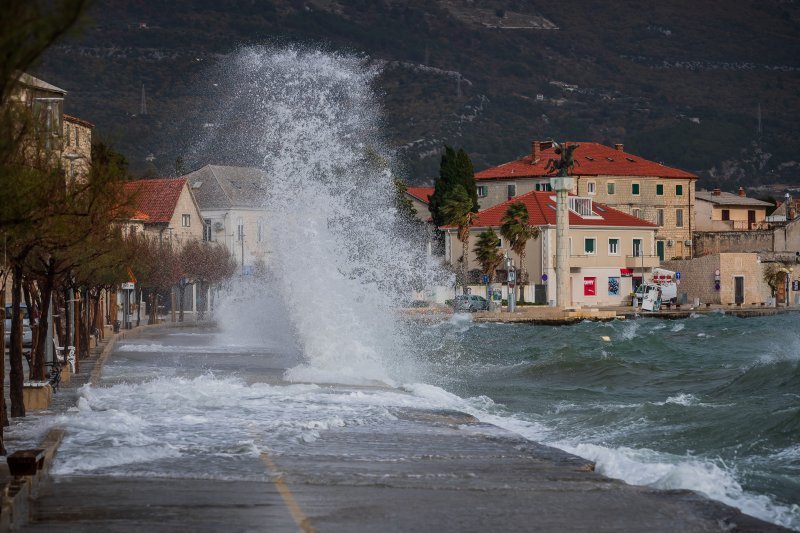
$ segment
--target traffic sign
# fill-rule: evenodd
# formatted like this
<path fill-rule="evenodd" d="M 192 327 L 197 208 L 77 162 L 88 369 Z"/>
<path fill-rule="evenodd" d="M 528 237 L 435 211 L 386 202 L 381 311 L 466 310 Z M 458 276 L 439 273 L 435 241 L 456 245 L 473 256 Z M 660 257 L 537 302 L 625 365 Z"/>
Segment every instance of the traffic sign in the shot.
<path fill-rule="evenodd" d="M 121 283 L 121 289 L 124 290 L 134 290 L 135 288 L 135 284 L 131 282 Z"/>
<path fill-rule="evenodd" d="M 515 270 L 510 270 L 508 273 L 508 279 L 509 283 L 516 281 L 516 274 Z"/>
<path fill-rule="evenodd" d="M 508 284 L 509 289 L 514 289 L 515 287 L 515 282 L 511 281 Z"/>
<path fill-rule="evenodd" d="M 489 280 L 489 276 L 485 274 L 484 273 L 482 280 L 483 278 L 483 284 L 488 284 Z"/>
<path fill-rule="evenodd" d="M 680 272 L 676 272 L 675 276 L 676 280 L 680 280 L 681 278 L 681 274 Z"/>

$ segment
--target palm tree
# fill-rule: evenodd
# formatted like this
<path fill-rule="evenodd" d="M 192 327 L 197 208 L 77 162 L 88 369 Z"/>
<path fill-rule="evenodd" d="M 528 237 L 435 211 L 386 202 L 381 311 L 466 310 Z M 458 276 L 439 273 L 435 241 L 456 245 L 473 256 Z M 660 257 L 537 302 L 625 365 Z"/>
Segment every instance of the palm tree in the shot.
<path fill-rule="evenodd" d="M 488 228 L 479 235 L 475 246 L 473 250 L 477 260 L 480 263 L 483 273 L 488 276 L 489 281 L 487 289 L 488 298 L 491 300 L 492 296 L 492 285 L 495 279 L 496 270 L 502 263 L 504 258 L 499 248 L 500 242 L 499 238 L 493 229 Z"/>
<path fill-rule="evenodd" d="M 537 239 L 540 234 L 539 227 L 529 225 L 529 215 L 526 207 L 524 203 L 519 201 L 510 204 L 501 220 L 500 233 L 508 242 L 510 247 L 519 257 L 519 270 L 524 274 L 524 261 L 526 244 L 529 239 Z M 520 301 L 523 301 L 524 292 L 521 287 L 520 292 L 521 296 Z"/>
<path fill-rule="evenodd" d="M 489 228 L 478 235 L 476 244 L 473 250 L 477 260 L 481 265 L 483 273 L 489 276 L 490 283 L 494 282 L 495 271 L 503 261 L 503 256 L 498 247 L 500 243 L 500 239 L 493 229 Z"/>
<path fill-rule="evenodd" d="M 467 256 L 468 244 L 471 224 L 476 215 L 473 211 L 474 206 L 472 200 L 466 190 L 462 187 L 454 187 L 452 190 L 448 191 L 444 198 L 440 211 L 444 218 L 444 225 L 457 226 L 457 237 L 462 243 L 462 255 L 461 259 L 462 265 L 461 272 L 462 286 L 466 286 Z"/>

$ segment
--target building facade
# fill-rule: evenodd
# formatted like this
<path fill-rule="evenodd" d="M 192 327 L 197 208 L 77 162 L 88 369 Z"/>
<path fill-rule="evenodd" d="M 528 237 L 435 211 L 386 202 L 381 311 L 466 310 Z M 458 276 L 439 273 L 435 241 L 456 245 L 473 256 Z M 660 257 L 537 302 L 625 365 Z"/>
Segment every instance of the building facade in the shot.
<path fill-rule="evenodd" d="M 200 208 L 206 228 L 203 238 L 208 241 L 220 242 L 228 249 L 239 265 L 242 275 L 250 275 L 269 264 L 270 243 L 268 214 L 264 206 L 267 190 L 266 174 L 258 168 L 211 165 L 207 165 L 186 176 Z"/>
<path fill-rule="evenodd" d="M 774 207 L 771 203 L 746 197 L 745 190 L 741 186 L 737 194 L 723 192 L 719 189 L 708 191 L 702 190 L 696 192 L 695 215 L 695 231 L 736 231 L 760 229 L 767 229 L 766 214 L 768 209 Z"/>
<path fill-rule="evenodd" d="M 575 164 L 570 174 L 574 179 L 573 195 L 585 197 L 658 226 L 655 238 L 656 255 L 662 260 L 678 257 L 691 257 L 696 175 L 657 163 L 626 152 L 622 143 L 612 148 L 596 143 L 568 143 L 579 145 L 573 153 Z M 549 191 L 548 163 L 551 159 L 558 160 L 552 141 L 533 141 L 530 154 L 520 159 L 475 173 L 479 204 L 484 209 L 532 191 Z"/>
<path fill-rule="evenodd" d="M 142 231 L 149 237 L 180 246 L 188 241 L 202 239 L 204 234 L 203 219 L 198 205 L 190 189 L 186 178 L 169 178 L 165 179 L 148 179 L 128 181 L 124 185 L 124 194 L 134 200 L 134 213 L 126 225 L 127 234 Z"/>
<path fill-rule="evenodd" d="M 656 225 L 607 206 L 594 202 L 592 198 L 571 196 L 569 218 L 570 291 L 571 299 L 565 306 L 621 305 L 643 279 L 649 280 L 653 269 L 659 265 L 655 244 Z M 527 207 L 530 224 L 539 228 L 540 237 L 528 241 L 521 276 L 524 300 L 554 304 L 556 296 L 556 206 L 554 193 L 533 191 L 479 212 L 471 228 L 466 260 L 468 270 L 478 274 L 481 268 L 475 257 L 474 247 L 480 233 L 488 228 L 494 229 L 500 239 L 499 249 L 514 261 L 515 268 L 519 269 L 519 259 L 499 233 L 502 218 L 511 203 L 521 202 Z M 459 267 L 463 247 L 457 236 L 457 228 L 445 227 L 445 258 L 455 269 Z M 505 279 L 506 271 L 502 265 L 497 272 L 500 281 Z M 478 295 L 483 289 L 479 283 L 474 283 L 471 290 Z"/>

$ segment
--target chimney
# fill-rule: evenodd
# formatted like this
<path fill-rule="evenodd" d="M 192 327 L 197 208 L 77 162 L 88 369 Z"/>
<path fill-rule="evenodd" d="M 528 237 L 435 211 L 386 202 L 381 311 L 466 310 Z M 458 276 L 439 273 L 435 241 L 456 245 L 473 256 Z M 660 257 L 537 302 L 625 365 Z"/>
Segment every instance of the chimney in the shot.
<path fill-rule="evenodd" d="M 740 186 L 738 190 L 738 196 L 741 197 L 745 197 L 746 195 L 744 188 Z"/>
<path fill-rule="evenodd" d="M 535 140 L 533 141 L 532 142 L 532 164 L 534 164 L 539 161 L 541 153 L 541 146 L 539 141 Z"/>
<path fill-rule="evenodd" d="M 614 146 L 615 150 L 620 152 L 624 151 L 624 145 L 621 143 L 616 143 Z"/>
<path fill-rule="evenodd" d="M 712 196 L 720 196 L 721 194 L 721 190 L 718 188 L 714 188 L 712 191 Z"/>

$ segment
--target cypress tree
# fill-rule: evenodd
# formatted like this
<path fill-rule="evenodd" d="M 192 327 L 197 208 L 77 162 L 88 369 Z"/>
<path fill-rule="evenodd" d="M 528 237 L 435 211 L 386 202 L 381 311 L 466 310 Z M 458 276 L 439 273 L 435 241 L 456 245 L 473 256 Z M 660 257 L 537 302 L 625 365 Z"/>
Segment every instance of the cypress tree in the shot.
<path fill-rule="evenodd" d="M 457 187 L 463 188 L 472 201 L 472 212 L 478 212 L 477 193 L 474 176 L 474 168 L 468 155 L 463 149 L 455 150 L 451 146 L 446 146 L 441 159 L 439 177 L 435 182 L 434 193 L 430 196 L 429 208 L 434 225 L 438 227 L 447 223 L 441 211 L 444 201 L 445 195 Z"/>

